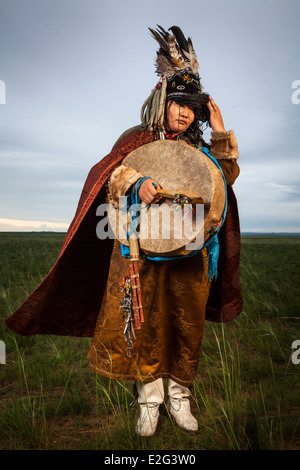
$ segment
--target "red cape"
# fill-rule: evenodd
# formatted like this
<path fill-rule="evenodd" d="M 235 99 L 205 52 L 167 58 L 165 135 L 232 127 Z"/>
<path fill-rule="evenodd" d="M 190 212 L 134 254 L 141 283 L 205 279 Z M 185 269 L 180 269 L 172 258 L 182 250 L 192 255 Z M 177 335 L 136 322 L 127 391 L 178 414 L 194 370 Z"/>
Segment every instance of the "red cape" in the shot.
<path fill-rule="evenodd" d="M 96 208 L 105 200 L 104 184 L 125 156 L 133 150 L 154 140 L 153 132 L 134 132 L 117 143 L 111 152 L 90 170 L 84 186 L 74 218 L 68 230 L 56 263 L 42 282 L 16 311 L 5 322 L 12 331 L 22 335 L 49 334 L 88 337 L 92 337 L 106 284 L 113 243 L 112 239 L 99 240 L 96 234 L 96 226 L 100 219 L 96 215 Z M 206 319 L 210 321 L 228 321 L 233 319 L 242 311 L 242 296 L 239 281 L 240 233 L 237 204 L 232 188 L 228 185 L 228 208 L 225 222 L 219 233 L 220 246 L 219 269 L 218 278 L 212 284 L 206 311 Z"/>

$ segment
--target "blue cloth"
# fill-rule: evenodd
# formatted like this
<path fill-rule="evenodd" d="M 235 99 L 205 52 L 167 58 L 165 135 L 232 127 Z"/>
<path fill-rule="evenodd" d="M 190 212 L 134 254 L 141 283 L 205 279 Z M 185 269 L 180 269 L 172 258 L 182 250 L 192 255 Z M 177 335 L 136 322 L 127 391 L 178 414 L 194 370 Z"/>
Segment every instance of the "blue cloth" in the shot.
<path fill-rule="evenodd" d="M 224 179 L 225 189 L 225 205 L 219 226 L 215 230 L 207 241 L 203 245 L 201 249 L 192 251 L 184 257 L 189 257 L 193 256 L 201 251 L 205 248 L 207 249 L 208 263 L 208 276 L 210 280 L 217 278 L 218 274 L 217 267 L 218 267 L 219 249 L 218 233 L 223 224 L 224 223 L 227 211 L 227 186 L 225 177 L 221 168 L 216 159 L 211 154 L 208 148 L 202 147 L 200 150 L 211 159 L 220 170 Z M 136 229 L 136 223 L 137 213 L 133 210 L 129 209 L 133 206 L 134 210 L 136 204 L 140 204 L 141 201 L 138 195 L 139 188 L 144 181 L 151 177 L 144 177 L 139 179 L 134 190 L 134 185 L 132 185 L 126 197 L 125 203 L 123 207 L 123 212 L 131 211 L 132 218 L 131 229 L 127 234 L 127 239 Z M 176 260 L 182 258 L 182 256 L 167 257 L 146 255 L 147 260 L 156 261 Z M 121 255 L 129 259 L 130 255 L 129 247 L 121 244 Z"/>

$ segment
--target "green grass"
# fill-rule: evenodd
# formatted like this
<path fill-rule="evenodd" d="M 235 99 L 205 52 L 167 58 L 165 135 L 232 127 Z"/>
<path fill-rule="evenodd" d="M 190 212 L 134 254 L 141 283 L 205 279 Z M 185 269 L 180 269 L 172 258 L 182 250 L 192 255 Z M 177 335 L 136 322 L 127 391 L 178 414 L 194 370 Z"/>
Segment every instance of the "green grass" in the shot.
<path fill-rule="evenodd" d="M 26 337 L 16 335 L 6 328 L 4 321 L 34 289 L 53 265 L 63 240 L 64 234 L 34 233 L 0 233 L 0 338 L 6 345 L 6 364 L 0 364 L 0 449 L 92 449 L 126 450 L 145 449 L 153 450 L 242 449 L 300 449 L 299 424 L 300 366 L 291 362 L 293 340 L 300 339 L 300 237 L 242 236 L 241 277 L 244 300 L 243 312 L 235 321 L 221 325 L 207 322 L 197 377 L 193 389 L 192 410 L 199 421 L 200 433 L 192 436 L 178 428 L 163 404 L 157 433 L 152 438 L 142 438 L 135 434 L 134 427 L 138 412 L 137 406 L 131 406 L 134 399 L 131 382 L 111 381 L 91 372 L 86 357 L 91 339 L 41 335 Z"/>

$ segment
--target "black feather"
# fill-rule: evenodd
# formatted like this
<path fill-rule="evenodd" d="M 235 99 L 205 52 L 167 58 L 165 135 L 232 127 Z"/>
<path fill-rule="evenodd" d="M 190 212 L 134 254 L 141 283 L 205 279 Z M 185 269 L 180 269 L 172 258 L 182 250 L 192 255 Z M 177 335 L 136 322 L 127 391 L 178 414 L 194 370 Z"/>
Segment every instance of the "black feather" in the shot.
<path fill-rule="evenodd" d="M 152 35 L 154 38 L 159 44 L 162 49 L 167 53 L 169 52 L 169 48 L 168 44 L 165 39 L 166 38 L 162 37 L 160 33 L 159 33 L 155 30 L 151 28 L 148 28 L 152 34 Z"/>
<path fill-rule="evenodd" d="M 188 45 L 189 43 L 192 48 L 194 51 L 194 47 L 192 41 L 190 37 L 188 37 Z"/>
<path fill-rule="evenodd" d="M 185 51 L 188 52 L 188 42 L 185 37 L 181 29 L 177 26 L 173 26 L 168 29 L 171 30 L 175 37 L 180 48 Z"/>
<path fill-rule="evenodd" d="M 167 43 L 168 41 L 169 33 L 166 31 L 165 30 L 163 27 L 157 24 L 158 29 L 160 33 L 164 38 L 166 41 Z"/>

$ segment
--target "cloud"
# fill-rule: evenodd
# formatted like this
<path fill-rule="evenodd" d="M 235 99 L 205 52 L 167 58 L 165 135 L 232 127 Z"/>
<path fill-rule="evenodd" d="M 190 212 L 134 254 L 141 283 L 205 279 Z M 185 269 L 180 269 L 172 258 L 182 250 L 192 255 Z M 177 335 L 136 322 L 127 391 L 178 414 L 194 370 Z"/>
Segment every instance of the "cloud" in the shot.
<path fill-rule="evenodd" d="M 292 201 L 296 201 L 300 202 L 300 189 L 298 185 L 286 184 L 270 183 L 266 182 L 264 184 L 270 192 L 271 194 L 275 195 L 282 200 Z"/>
<path fill-rule="evenodd" d="M 29 232 L 36 231 L 40 232 L 43 231 L 66 232 L 68 228 L 68 224 L 63 224 L 51 222 L 45 222 L 41 223 L 40 221 L 28 220 L 22 220 L 12 219 L 0 218 L 0 231 L 7 232 Z"/>
<path fill-rule="evenodd" d="M 0 180 L 0 216 L 7 219 L 37 221 L 51 228 L 51 223 L 69 224 L 74 214 L 84 181 L 91 167 L 109 152 L 114 142 L 124 130 L 139 123 L 140 108 L 158 80 L 154 71 L 156 45 L 146 28 L 159 22 L 165 29 L 176 23 L 192 38 L 198 57 L 203 85 L 213 96 L 221 109 L 226 129 L 234 129 L 239 144 L 241 173 L 234 187 L 238 196 L 242 229 L 276 227 L 280 231 L 299 227 L 299 130 L 300 106 L 292 102 L 293 82 L 300 79 L 300 70 L 298 58 L 300 4 L 298 0 L 290 0 L 288 9 L 284 1 L 254 0 L 250 3 L 231 0 L 202 4 L 195 0 L 190 0 L 184 10 L 180 0 L 141 2 L 136 0 L 103 2 L 92 0 L 62 0 L 58 2 L 27 0 L 2 0 L 0 21 L 1 41 L 1 79 L 6 85 L 6 105 L 1 105 Z"/>

